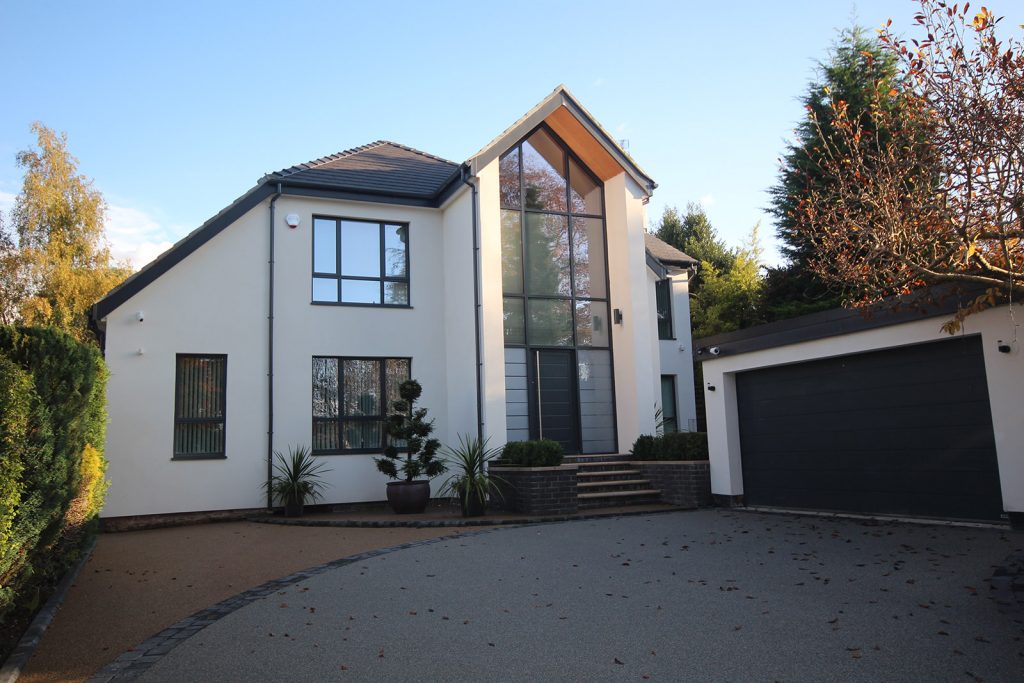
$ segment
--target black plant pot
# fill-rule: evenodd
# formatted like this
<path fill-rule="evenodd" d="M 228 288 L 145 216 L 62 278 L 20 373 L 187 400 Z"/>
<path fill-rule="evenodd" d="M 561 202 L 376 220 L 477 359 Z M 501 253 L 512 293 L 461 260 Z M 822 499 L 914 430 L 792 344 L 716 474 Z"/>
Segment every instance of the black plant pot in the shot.
<path fill-rule="evenodd" d="M 387 487 L 387 499 L 393 511 L 397 514 L 416 514 L 424 512 L 429 501 L 430 495 L 430 485 L 428 480 L 420 480 L 409 482 L 388 482 Z"/>
<path fill-rule="evenodd" d="M 467 498 L 460 496 L 460 504 L 463 517 L 476 517 L 485 515 L 486 509 L 486 502 L 482 500 L 476 495 L 471 495 Z"/>
<path fill-rule="evenodd" d="M 304 513 L 304 501 L 302 500 L 288 499 L 284 506 L 284 513 L 286 517 L 301 517 Z"/>

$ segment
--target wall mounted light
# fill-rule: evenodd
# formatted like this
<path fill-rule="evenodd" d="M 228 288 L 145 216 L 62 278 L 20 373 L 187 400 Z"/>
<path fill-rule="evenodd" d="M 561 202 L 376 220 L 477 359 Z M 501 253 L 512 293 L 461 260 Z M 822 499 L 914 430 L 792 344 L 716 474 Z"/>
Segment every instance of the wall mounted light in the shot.
<path fill-rule="evenodd" d="M 713 385 L 709 383 L 707 385 L 707 390 L 712 392 L 716 390 L 716 387 Z"/>
<path fill-rule="evenodd" d="M 614 324 L 619 324 L 619 325 L 623 324 L 623 314 L 621 310 L 617 308 L 613 310 L 613 320 Z"/>

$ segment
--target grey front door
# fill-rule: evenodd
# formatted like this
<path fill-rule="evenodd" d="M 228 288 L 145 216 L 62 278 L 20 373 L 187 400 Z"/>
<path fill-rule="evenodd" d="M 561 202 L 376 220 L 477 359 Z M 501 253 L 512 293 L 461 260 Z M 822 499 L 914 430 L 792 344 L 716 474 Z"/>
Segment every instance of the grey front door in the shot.
<path fill-rule="evenodd" d="M 579 415 L 576 396 L 575 352 L 571 350 L 544 350 L 533 350 L 532 394 L 531 401 L 536 407 L 530 414 L 537 416 L 532 430 L 540 438 L 550 439 L 559 442 L 567 454 L 579 453 Z"/>

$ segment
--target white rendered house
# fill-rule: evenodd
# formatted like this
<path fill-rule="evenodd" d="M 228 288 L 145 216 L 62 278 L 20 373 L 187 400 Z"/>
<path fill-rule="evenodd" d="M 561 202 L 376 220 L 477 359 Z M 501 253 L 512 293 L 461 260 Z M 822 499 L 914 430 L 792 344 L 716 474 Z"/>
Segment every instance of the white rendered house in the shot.
<path fill-rule="evenodd" d="M 413 376 L 424 386 L 422 404 L 436 421 L 436 436 L 450 445 L 461 435 L 483 435 L 495 446 L 511 440 L 545 437 L 560 441 L 568 454 L 627 452 L 638 435 L 655 431 L 655 405 L 663 405 L 663 375 L 671 378 L 676 425 L 685 430 L 694 416 L 686 281 L 690 258 L 676 251 L 653 253 L 645 245 L 645 205 L 656 185 L 563 87 L 559 88 L 464 164 L 455 163 L 393 143 L 377 142 L 273 173 L 96 304 L 92 313 L 109 368 L 107 447 L 109 489 L 104 517 L 262 508 L 271 453 L 301 443 L 327 462 L 327 504 L 383 500 L 385 480 L 372 463 L 383 443 L 382 419 L 400 381 Z M 672 325 L 665 341 L 659 340 L 656 282 L 669 281 Z"/>

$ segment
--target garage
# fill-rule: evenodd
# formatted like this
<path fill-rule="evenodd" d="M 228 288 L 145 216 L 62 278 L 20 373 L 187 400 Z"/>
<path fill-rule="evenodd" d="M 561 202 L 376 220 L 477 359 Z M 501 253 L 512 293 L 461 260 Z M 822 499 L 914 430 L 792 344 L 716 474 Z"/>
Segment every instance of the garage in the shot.
<path fill-rule="evenodd" d="M 1000 520 L 1004 510 L 1000 489 L 1000 477 L 981 335 L 965 336 L 738 372 L 734 373 L 743 497 L 747 505 L 975 520 Z"/>

